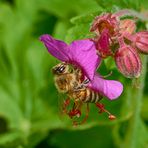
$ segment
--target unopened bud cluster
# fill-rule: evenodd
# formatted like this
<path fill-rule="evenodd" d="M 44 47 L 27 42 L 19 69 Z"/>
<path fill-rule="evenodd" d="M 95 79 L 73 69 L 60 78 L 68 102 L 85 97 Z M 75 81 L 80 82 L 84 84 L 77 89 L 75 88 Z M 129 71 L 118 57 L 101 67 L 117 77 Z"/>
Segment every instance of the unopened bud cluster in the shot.
<path fill-rule="evenodd" d="M 108 56 L 112 56 L 115 60 L 118 69 L 125 77 L 132 78 L 136 78 L 140 76 L 142 67 L 141 60 L 139 54 L 139 53 L 148 54 L 148 31 L 136 32 L 136 23 L 134 20 L 130 19 L 122 19 L 117 14 L 107 13 L 106 13 L 96 17 L 91 26 L 90 31 L 95 33 L 95 38 L 94 36 L 93 40 L 95 43 L 98 55 L 102 57 L 103 58 L 107 58 Z"/>

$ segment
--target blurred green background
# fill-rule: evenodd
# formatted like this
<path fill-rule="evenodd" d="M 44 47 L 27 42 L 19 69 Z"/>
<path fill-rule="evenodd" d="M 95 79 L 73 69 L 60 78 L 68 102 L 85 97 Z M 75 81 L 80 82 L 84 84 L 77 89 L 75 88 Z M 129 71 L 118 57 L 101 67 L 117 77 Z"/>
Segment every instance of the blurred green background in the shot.
<path fill-rule="evenodd" d="M 113 12 L 122 9 L 127 8 L 148 14 L 148 2 L 144 0 L 73 0 L 0 0 L 0 148 L 87 148 L 117 148 L 148 148 L 148 85 L 147 56 L 142 56 L 143 64 L 143 72 L 140 79 L 136 80 L 132 80 L 126 79 L 116 70 L 115 65 L 112 59 L 106 60 L 99 69 L 100 73 L 105 75 L 112 69 L 113 75 L 108 79 L 113 79 L 120 80 L 124 86 L 124 91 L 121 97 L 115 101 L 103 100 L 109 110 L 118 117 L 116 121 L 109 121 L 105 114 L 98 115 L 98 110 L 91 103 L 91 109 L 88 121 L 83 125 L 77 127 L 73 127 L 70 118 L 60 115 L 58 102 L 60 96 L 57 92 L 53 82 L 53 76 L 50 69 L 59 62 L 56 59 L 49 55 L 42 43 L 39 40 L 39 36 L 46 33 L 50 34 L 69 43 L 75 39 L 81 39 L 90 36 L 89 29 L 91 23 L 94 17 L 105 11 L 109 11 Z M 147 22 L 138 20 L 138 30 L 146 29 Z"/>

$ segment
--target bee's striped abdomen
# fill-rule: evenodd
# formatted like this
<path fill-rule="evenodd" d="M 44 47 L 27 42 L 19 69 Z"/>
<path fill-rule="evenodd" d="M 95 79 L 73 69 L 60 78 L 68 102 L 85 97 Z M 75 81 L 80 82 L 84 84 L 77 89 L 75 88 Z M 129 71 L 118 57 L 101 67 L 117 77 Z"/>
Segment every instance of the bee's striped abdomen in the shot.
<path fill-rule="evenodd" d="M 84 94 L 82 98 L 81 97 L 82 102 L 89 103 L 95 103 L 101 100 L 102 98 L 102 96 L 98 93 L 92 90 L 88 89 L 86 89 Z"/>

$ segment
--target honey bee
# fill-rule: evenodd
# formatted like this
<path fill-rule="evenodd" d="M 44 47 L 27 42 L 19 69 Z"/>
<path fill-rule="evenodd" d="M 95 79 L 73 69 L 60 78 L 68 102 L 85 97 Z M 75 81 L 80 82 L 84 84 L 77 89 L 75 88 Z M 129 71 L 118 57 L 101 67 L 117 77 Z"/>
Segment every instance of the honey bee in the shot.
<path fill-rule="evenodd" d="M 102 95 L 101 95 L 97 92 L 96 92 L 91 89 L 87 87 L 87 85 L 89 82 L 89 80 L 87 79 L 83 81 L 82 79 L 83 75 L 82 71 L 78 68 L 69 64 L 65 63 L 60 63 L 52 68 L 52 73 L 53 71 L 54 77 L 55 85 L 57 89 L 60 93 L 64 93 L 67 94 L 68 97 L 73 99 L 75 103 L 76 102 L 91 103 L 95 103 L 101 100 L 102 99 Z"/>
<path fill-rule="evenodd" d="M 100 112 L 105 112 L 109 114 L 109 118 L 111 117 L 113 118 L 114 116 L 106 110 L 104 108 L 99 102 L 103 97 L 100 93 L 88 87 L 89 80 L 88 79 L 84 79 L 84 76 L 82 70 L 75 66 L 64 62 L 58 64 L 52 68 L 52 71 L 54 75 L 54 79 L 55 85 L 59 93 L 63 93 L 67 95 L 68 97 L 68 98 L 64 103 L 64 109 L 63 107 L 64 112 L 70 116 L 71 118 L 74 116 L 80 117 L 81 113 L 81 108 L 84 103 L 88 104 L 87 105 L 86 113 L 85 117 L 81 123 L 84 123 L 88 117 L 89 107 L 89 103 L 95 103 L 96 105 L 100 110 Z M 74 103 L 73 108 L 72 110 L 68 112 L 66 109 L 66 108 L 69 104 L 70 100 L 73 100 Z"/>

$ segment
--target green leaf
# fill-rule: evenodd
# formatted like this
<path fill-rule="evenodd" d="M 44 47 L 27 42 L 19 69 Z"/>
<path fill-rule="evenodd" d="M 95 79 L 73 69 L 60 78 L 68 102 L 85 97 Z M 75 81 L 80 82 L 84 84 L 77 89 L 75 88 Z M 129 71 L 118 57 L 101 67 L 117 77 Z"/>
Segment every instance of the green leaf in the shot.
<path fill-rule="evenodd" d="M 91 129 L 84 130 L 80 131 L 76 131 L 60 130 L 52 131 L 52 136 L 50 140 L 50 143 L 54 146 L 56 146 L 62 148 L 66 148 L 71 147 L 69 148 L 82 147 L 87 147 L 85 148 L 91 147 L 95 148 L 100 147 L 106 148 L 110 147 L 114 147 L 113 140 L 111 134 L 111 127 L 107 126 L 99 126 L 95 127 L 94 127 Z"/>
<path fill-rule="evenodd" d="M 14 141 L 21 140 L 19 139 L 21 135 L 21 133 L 17 132 L 9 132 L 9 133 L 1 135 L 0 138 L 0 146 L 6 145 L 4 146 L 8 147 L 12 146 L 11 147 L 13 146 L 13 143 L 15 147 L 16 145 L 12 142 Z"/>
<path fill-rule="evenodd" d="M 104 60 L 104 61 L 107 68 L 111 70 L 116 68 L 116 66 L 113 58 L 111 57 L 108 58 Z"/>
<path fill-rule="evenodd" d="M 66 36 L 66 42 L 70 43 L 71 42 L 75 40 L 89 38 L 91 38 L 89 37 L 93 35 L 89 32 L 88 31 L 90 27 L 90 25 L 88 24 L 80 24 L 82 25 L 77 25 L 74 27 L 68 30 L 68 32 Z"/>
<path fill-rule="evenodd" d="M 69 23 L 62 21 L 58 21 L 55 26 L 55 27 L 54 31 L 53 36 L 58 39 L 63 40 L 65 39 L 65 34 L 67 33 L 67 29 L 68 30 L 70 25 L 69 24 Z"/>
<path fill-rule="evenodd" d="M 70 23 L 77 24 L 81 24 L 88 23 L 92 22 L 95 17 L 96 16 L 100 15 L 103 11 L 104 10 L 99 10 L 97 11 L 89 14 L 83 15 L 81 15 L 74 17 L 70 20 L 72 22 Z"/>
<path fill-rule="evenodd" d="M 11 95 L 10 97 L 4 90 L 1 89 L 3 88 L 0 88 L 0 116 L 4 117 L 7 121 L 8 119 L 10 129 L 11 128 L 15 128 L 15 129 L 19 128 L 20 125 L 23 119 L 23 116 L 21 110 L 18 105 L 16 101 L 11 99 Z"/>
<path fill-rule="evenodd" d="M 102 9 L 96 2 L 95 0 L 87 0 L 87 2 L 84 0 L 77 0 L 79 1 L 71 0 L 72 1 L 66 0 L 63 1 L 59 0 L 52 0 L 48 1 L 44 0 L 38 2 L 40 6 L 49 12 L 52 13 L 61 18 L 69 18 L 73 16 L 75 16 L 81 14 L 88 14 L 92 12 L 97 11 L 101 9 Z"/>
<path fill-rule="evenodd" d="M 66 38 L 66 42 L 70 43 L 71 42 L 74 40 L 82 39 L 87 38 L 93 37 L 93 34 L 89 32 L 91 25 L 92 22 L 96 15 L 101 13 L 101 11 L 98 11 L 94 12 L 90 14 L 82 15 L 72 18 L 71 21 L 74 25 L 75 23 L 74 27 L 70 28 L 67 33 Z"/>

